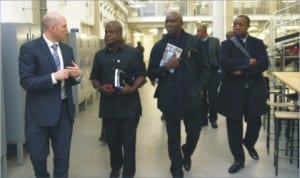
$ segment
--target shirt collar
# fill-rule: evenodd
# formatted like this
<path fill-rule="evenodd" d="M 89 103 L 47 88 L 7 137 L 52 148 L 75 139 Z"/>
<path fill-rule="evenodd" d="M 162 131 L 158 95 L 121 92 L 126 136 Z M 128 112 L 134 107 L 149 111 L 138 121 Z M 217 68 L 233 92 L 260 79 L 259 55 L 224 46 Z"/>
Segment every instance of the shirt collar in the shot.
<path fill-rule="evenodd" d="M 49 40 L 45 35 L 44 33 L 43 36 L 43 37 L 47 44 L 50 49 L 51 49 L 51 46 L 55 44 L 57 44 L 59 47 L 58 42 L 56 42 L 54 43 Z"/>
<path fill-rule="evenodd" d="M 241 38 L 242 42 L 245 43 L 246 43 L 248 37 L 248 33 L 244 38 Z"/>
<path fill-rule="evenodd" d="M 201 40 L 205 42 L 208 40 L 208 37 L 204 38 Z"/>
<path fill-rule="evenodd" d="M 122 51 L 124 47 L 124 44 L 121 44 L 117 47 L 119 48 L 115 51 Z M 113 51 L 112 48 L 111 48 L 107 46 L 106 49 L 107 52 L 112 52 Z"/>

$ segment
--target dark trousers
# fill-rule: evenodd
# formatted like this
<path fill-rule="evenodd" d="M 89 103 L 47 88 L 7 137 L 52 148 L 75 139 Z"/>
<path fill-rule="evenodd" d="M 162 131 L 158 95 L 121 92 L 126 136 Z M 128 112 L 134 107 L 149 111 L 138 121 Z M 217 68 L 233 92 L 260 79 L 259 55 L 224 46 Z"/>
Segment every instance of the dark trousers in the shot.
<path fill-rule="evenodd" d="M 102 119 L 102 126 L 100 134 L 100 138 L 104 139 L 106 142 L 107 138 L 107 133 L 106 128 L 106 124 L 104 119 Z"/>
<path fill-rule="evenodd" d="M 105 120 L 105 124 L 107 136 L 107 141 L 109 148 L 110 152 L 111 166 L 112 171 L 116 171 L 121 169 L 123 164 L 123 177 L 129 178 L 134 177 L 136 170 L 136 132 L 139 120 L 139 117 L 135 117 L 131 118 L 102 118 Z"/>
<path fill-rule="evenodd" d="M 204 122 L 202 123 L 207 124 L 208 122 L 208 117 L 210 121 L 211 122 L 216 122 L 217 120 L 217 108 L 216 110 L 217 94 L 219 85 L 221 77 L 221 75 L 218 70 L 217 68 L 211 70 L 207 88 L 203 91 L 203 104 L 202 117 L 204 120 Z M 208 115 L 209 113 L 209 117 Z"/>
<path fill-rule="evenodd" d="M 166 123 L 166 126 L 168 138 L 168 149 L 169 157 L 171 161 L 171 165 L 170 170 L 173 177 L 181 177 L 183 176 L 182 167 L 182 163 L 183 157 L 181 153 L 181 134 L 180 130 L 181 126 L 181 118 L 176 117 L 164 114 Z M 183 146 L 183 150 L 182 150 L 185 157 L 191 157 L 196 147 L 200 135 L 201 125 L 201 120 L 199 114 L 185 114 L 183 118 L 183 121 L 185 126 L 186 138 L 185 143 Z"/>
<path fill-rule="evenodd" d="M 261 120 L 260 116 L 255 118 L 246 118 L 245 120 L 247 124 L 246 133 L 245 132 L 245 137 L 243 139 L 243 120 L 242 118 L 238 119 L 234 118 L 226 118 L 227 128 L 228 139 L 231 152 L 234 157 L 235 162 L 240 162 L 244 163 L 245 159 L 245 157 L 242 144 L 246 145 L 250 147 L 254 147 L 259 135 L 259 131 L 261 126 Z"/>
<path fill-rule="evenodd" d="M 68 176 L 69 165 L 70 149 L 73 126 L 73 122 L 71 122 L 70 115 L 68 109 L 67 102 L 62 102 L 62 107 L 58 122 L 54 126 L 48 127 L 43 127 L 36 125 L 34 121 L 25 123 L 26 144 L 27 150 L 29 153 L 34 170 L 36 178 L 50 178 L 50 175 L 47 169 L 47 158 L 49 154 L 49 143 L 51 139 L 51 144 L 54 155 L 54 168 L 53 172 L 54 178 L 67 178 Z"/>

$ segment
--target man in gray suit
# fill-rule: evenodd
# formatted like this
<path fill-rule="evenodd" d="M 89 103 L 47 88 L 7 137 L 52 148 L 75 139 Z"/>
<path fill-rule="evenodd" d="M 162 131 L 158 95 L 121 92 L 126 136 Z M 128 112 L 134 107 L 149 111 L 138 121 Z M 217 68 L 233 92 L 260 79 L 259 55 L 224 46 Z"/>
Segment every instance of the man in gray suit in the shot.
<path fill-rule="evenodd" d="M 71 47 L 61 42 L 66 40 L 68 32 L 66 19 L 62 15 L 55 12 L 45 14 L 42 20 L 43 32 L 42 37 L 24 44 L 20 47 L 19 62 L 19 69 L 20 83 L 26 92 L 25 121 L 25 132 L 26 144 L 35 173 L 35 177 L 40 178 L 51 178 L 47 168 L 47 158 L 50 152 L 49 145 L 51 139 L 51 144 L 54 156 L 53 165 L 54 163 L 53 178 L 68 178 L 70 149 L 75 107 L 72 94 L 72 85 L 78 84 L 81 79 L 81 71 L 79 67 L 74 61 L 73 51 Z"/>
<path fill-rule="evenodd" d="M 203 122 L 203 126 L 208 125 L 208 116 L 210 121 L 212 128 L 213 128 L 217 129 L 218 125 L 217 124 L 217 113 L 216 106 L 217 92 L 221 76 L 219 65 L 218 57 L 219 53 L 220 43 L 219 39 L 213 37 L 209 37 L 207 33 L 207 25 L 203 24 L 202 24 L 198 26 L 197 31 L 197 36 L 204 42 L 211 70 L 210 71 L 210 75 L 207 87 L 205 89 L 203 92 L 203 108 L 202 117 L 205 121 Z M 209 112 L 209 117 L 208 115 Z"/>

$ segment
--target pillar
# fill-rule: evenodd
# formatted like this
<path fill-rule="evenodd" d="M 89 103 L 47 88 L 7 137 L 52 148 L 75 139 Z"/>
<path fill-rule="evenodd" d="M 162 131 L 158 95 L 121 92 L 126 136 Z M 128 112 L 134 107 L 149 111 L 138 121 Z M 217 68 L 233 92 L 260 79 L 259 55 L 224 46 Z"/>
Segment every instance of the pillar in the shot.
<path fill-rule="evenodd" d="M 225 30 L 226 30 L 224 35 L 224 37 L 227 31 L 232 31 L 232 26 L 234 14 L 234 9 L 233 5 L 234 7 L 233 1 L 231 1 L 227 0 L 225 3 L 225 19 L 226 25 L 225 23 L 226 27 Z"/>
<path fill-rule="evenodd" d="M 213 36 L 220 39 L 220 41 L 223 41 L 225 38 L 225 27 L 224 18 L 225 12 L 224 14 L 225 5 L 225 1 L 214 0 L 213 2 L 212 0 L 212 18 L 213 16 L 212 23 L 212 32 L 213 32 L 212 36 Z"/>

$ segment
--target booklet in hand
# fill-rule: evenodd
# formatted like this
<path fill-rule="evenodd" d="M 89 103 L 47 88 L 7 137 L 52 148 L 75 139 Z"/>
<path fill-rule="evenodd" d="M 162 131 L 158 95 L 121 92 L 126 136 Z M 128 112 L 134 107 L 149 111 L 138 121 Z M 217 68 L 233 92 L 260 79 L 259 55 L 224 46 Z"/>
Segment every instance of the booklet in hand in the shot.
<path fill-rule="evenodd" d="M 122 89 L 124 86 L 122 80 L 122 74 L 124 73 L 123 71 L 119 69 L 115 69 L 114 82 L 114 87 L 118 89 Z"/>
<path fill-rule="evenodd" d="M 160 62 L 160 66 L 162 66 L 168 62 L 174 55 L 178 58 L 179 58 L 182 52 L 182 49 L 170 43 L 167 43 L 163 56 Z M 174 69 L 175 71 L 174 67 L 173 69 L 169 69 L 170 74 L 171 73 L 174 73 Z"/>
<path fill-rule="evenodd" d="M 124 88 L 124 86 L 123 81 L 127 83 L 128 85 L 132 85 L 134 80 L 134 77 L 128 73 L 127 73 L 120 69 L 116 68 L 115 70 L 114 79 L 114 86 L 116 89 L 120 89 Z"/>

